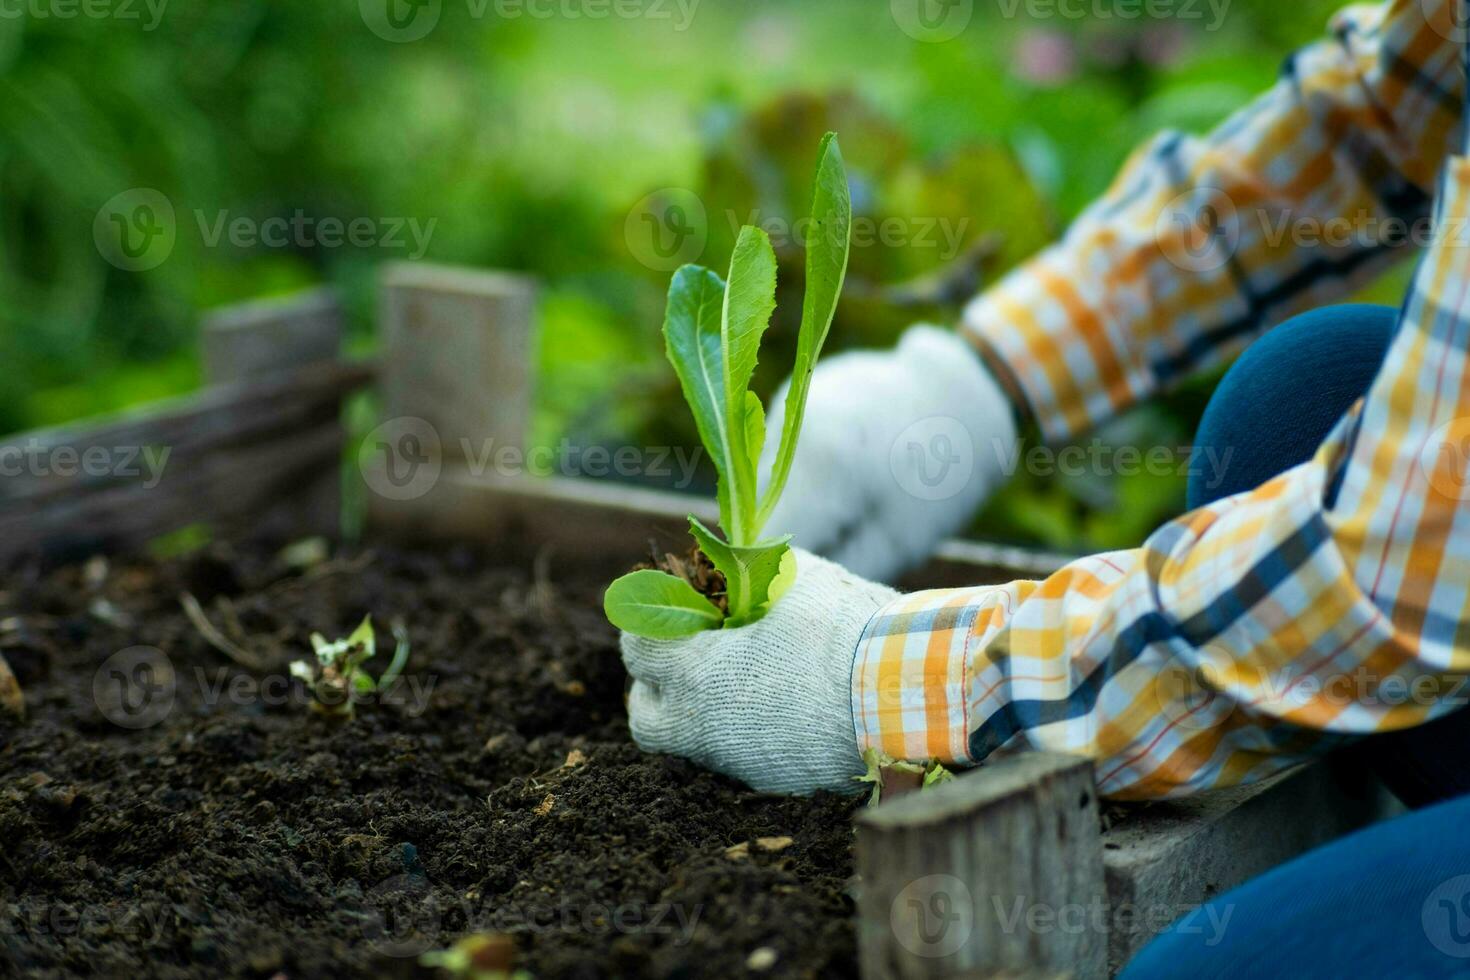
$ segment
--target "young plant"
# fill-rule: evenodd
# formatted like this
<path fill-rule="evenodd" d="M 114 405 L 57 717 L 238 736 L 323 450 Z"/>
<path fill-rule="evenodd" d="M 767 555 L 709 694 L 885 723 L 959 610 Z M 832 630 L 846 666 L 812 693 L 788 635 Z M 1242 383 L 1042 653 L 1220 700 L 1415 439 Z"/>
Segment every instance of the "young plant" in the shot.
<path fill-rule="evenodd" d="M 805 293 L 795 359 L 774 466 L 763 496 L 757 491 L 757 467 L 767 436 L 764 406 L 748 387 L 756 365 L 760 342 L 775 309 L 776 257 L 768 236 L 759 228 L 744 226 L 735 245 L 727 281 L 709 269 L 687 264 L 675 273 L 669 292 L 664 327 L 666 350 L 718 476 L 717 495 L 723 539 L 691 515 L 689 527 L 699 549 L 725 580 L 726 612 L 684 578 L 654 569 L 638 570 L 615 581 L 604 597 L 608 620 L 623 631 L 652 639 L 678 639 L 709 629 L 738 627 L 757 621 L 794 582 L 796 571 L 790 535 L 762 539 L 762 532 L 789 478 L 815 364 L 832 322 L 845 276 L 850 247 L 851 203 L 845 169 L 835 134 L 828 133 L 821 143 L 807 247 Z"/>
<path fill-rule="evenodd" d="M 955 780 L 954 774 L 935 759 L 922 764 L 895 759 L 875 748 L 868 748 L 862 756 L 868 770 L 864 775 L 853 777 L 855 781 L 871 784 L 873 788 L 868 801 L 868 806 L 877 806 L 882 800 L 895 798 L 913 792 L 925 790 Z"/>
<path fill-rule="evenodd" d="M 365 662 L 375 656 L 375 637 L 370 615 L 347 638 L 329 642 L 319 633 L 312 633 L 310 638 L 315 654 L 315 661 L 296 661 L 290 664 L 290 675 L 304 681 L 313 696 L 312 708 L 319 713 L 336 718 L 352 718 L 357 698 L 389 687 L 399 676 L 409 654 L 409 644 L 406 630 L 401 623 L 395 623 L 392 629 L 397 643 L 394 656 L 385 672 L 375 681 L 363 668 Z"/>
<path fill-rule="evenodd" d="M 498 934 L 471 934 L 458 940 L 448 949 L 423 953 L 419 959 L 420 966 L 440 969 L 454 980 L 531 980 L 530 972 L 514 969 L 515 943 L 509 936 Z"/>

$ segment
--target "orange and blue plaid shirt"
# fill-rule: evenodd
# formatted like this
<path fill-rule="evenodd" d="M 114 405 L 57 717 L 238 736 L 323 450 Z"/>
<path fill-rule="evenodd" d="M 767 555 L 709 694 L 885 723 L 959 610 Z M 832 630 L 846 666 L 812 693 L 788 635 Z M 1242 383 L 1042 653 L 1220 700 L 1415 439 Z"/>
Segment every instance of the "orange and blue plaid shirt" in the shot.
<path fill-rule="evenodd" d="M 1260 779 L 1355 736 L 1422 724 L 1470 701 L 1470 554 L 1470 166 L 1462 124 L 1468 22 L 1453 0 L 1394 0 L 1348 9 L 1332 20 L 1330 38 L 1292 55 L 1274 88 L 1203 139 L 1165 133 L 1137 152 L 1107 195 L 1083 214 L 1061 240 L 970 305 L 963 328 L 1051 440 L 1067 440 L 1240 349 L 1272 324 L 1343 295 L 1412 250 L 1420 260 L 1392 347 L 1369 393 L 1338 424 L 1311 460 L 1254 489 L 1188 514 L 1157 530 L 1140 548 L 1078 559 L 1042 581 L 911 594 L 890 603 L 868 624 L 855 654 L 853 705 L 860 748 L 969 766 L 1000 752 L 1045 750 L 1090 756 L 1102 791 L 1115 798 L 1159 798 Z"/>

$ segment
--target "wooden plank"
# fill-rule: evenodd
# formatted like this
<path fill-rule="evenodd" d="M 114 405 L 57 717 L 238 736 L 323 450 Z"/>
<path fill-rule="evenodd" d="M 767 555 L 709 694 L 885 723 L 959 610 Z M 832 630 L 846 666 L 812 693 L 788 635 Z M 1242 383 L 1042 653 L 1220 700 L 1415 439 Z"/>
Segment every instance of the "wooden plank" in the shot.
<path fill-rule="evenodd" d="M 207 313 L 201 327 L 201 357 L 206 384 L 215 385 L 243 381 L 258 381 L 306 366 L 339 360 L 346 320 L 335 288 L 321 287 L 290 295 L 220 308 Z M 302 473 L 287 495 L 272 508 L 272 522 L 287 527 L 294 526 L 299 533 L 339 534 L 342 522 L 343 478 L 340 466 L 325 466 L 315 473 Z M 338 446 L 346 447 L 346 429 L 338 421 Z"/>
<path fill-rule="evenodd" d="M 196 523 L 248 522 L 250 533 L 268 540 L 300 535 L 296 492 L 325 472 L 338 472 L 341 453 L 341 432 L 335 416 L 314 427 L 280 433 L 278 438 L 252 445 L 219 446 L 217 450 L 173 462 L 157 486 L 134 482 L 21 501 L 0 510 L 0 565 L 28 555 L 54 560 L 79 559 L 95 553 L 132 549 L 174 529 Z"/>
<path fill-rule="evenodd" d="M 1376 781 L 1365 779 L 1362 771 L 1329 760 L 1296 768 L 1254 785 L 1217 790 L 1180 800 L 1163 801 L 1143 806 L 1107 831 L 1102 837 L 1109 905 L 1108 968 L 1115 973 L 1169 922 L 1225 891 L 1322 844 L 1403 810 Z M 1221 924 L 1204 921 L 1201 928 L 1220 928 Z"/>
<path fill-rule="evenodd" d="M 375 530 L 411 541 L 467 541 L 490 545 L 510 559 L 524 559 L 546 548 L 577 562 L 580 569 L 612 577 L 625 571 L 655 548 L 678 553 L 691 547 L 686 516 L 692 514 L 709 523 L 719 518 L 713 499 L 619 483 L 572 478 L 509 476 L 472 472 L 468 466 L 448 459 L 420 495 L 407 499 L 390 498 L 371 489 L 383 485 L 381 453 L 366 446 L 360 463 L 368 486 L 368 522 Z M 949 542 L 934 563 L 900 583 L 907 589 L 982 584 L 1036 576 L 1062 558 L 976 542 Z"/>
<path fill-rule="evenodd" d="M 225 307 L 208 312 L 202 322 L 200 340 L 201 360 L 206 384 L 212 385 L 259 378 L 304 365 L 338 360 L 344 331 L 343 312 L 336 291 L 328 286 L 287 296 Z"/>
<path fill-rule="evenodd" d="M 94 450 L 112 452 L 133 447 L 167 447 L 173 456 L 186 456 L 223 446 L 260 440 L 315 419 L 325 406 L 337 405 L 346 394 L 370 384 L 376 370 L 370 362 L 317 364 L 262 381 L 220 386 L 103 418 L 0 437 L 0 464 L 6 467 L 0 486 L 0 507 L 13 500 L 51 493 L 74 492 L 78 486 L 96 486 L 129 481 L 135 477 L 101 467 L 89 472 L 69 472 L 82 466 L 68 461 Z"/>
<path fill-rule="evenodd" d="M 1068 974 L 1083 979 L 1105 976 L 1107 938 L 1087 914 L 1105 900 L 1098 804 L 1090 761 L 1036 752 L 1004 758 L 938 788 L 902 797 L 858 815 L 857 862 L 861 882 L 858 905 L 859 955 L 863 976 L 869 980 L 1048 973 Z"/>
<path fill-rule="evenodd" d="M 903 577 L 898 586 L 906 591 L 939 588 L 951 588 L 990 583 L 1001 583 L 1019 579 L 1044 579 L 1078 556 L 1068 555 L 978 541 L 954 539 L 943 543 L 929 562 Z"/>
<path fill-rule="evenodd" d="M 136 546 L 155 536 L 194 522 L 253 518 L 261 532 L 284 527 L 282 519 L 266 519 L 266 512 L 298 496 L 302 487 L 338 471 L 341 451 L 340 403 L 345 394 L 368 385 L 375 373 L 371 364 L 322 363 L 268 378 L 221 386 L 105 420 L 19 434 L 0 441 L 0 464 L 7 476 L 0 484 L 0 564 L 30 555 L 73 557 L 95 551 Z"/>
<path fill-rule="evenodd" d="M 450 458 L 478 455 L 487 445 L 522 447 L 529 427 L 532 383 L 532 358 L 536 288 L 532 279 L 513 275 L 416 263 L 395 263 L 385 267 L 382 278 L 381 315 L 385 368 L 382 385 L 384 419 L 419 419 L 428 424 L 444 454 Z"/>

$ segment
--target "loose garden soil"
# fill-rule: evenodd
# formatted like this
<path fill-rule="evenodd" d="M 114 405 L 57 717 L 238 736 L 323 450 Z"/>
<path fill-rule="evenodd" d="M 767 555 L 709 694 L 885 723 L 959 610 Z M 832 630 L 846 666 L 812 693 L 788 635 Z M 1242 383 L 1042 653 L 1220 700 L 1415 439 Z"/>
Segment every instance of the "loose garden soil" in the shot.
<path fill-rule="evenodd" d="M 766 797 L 680 760 L 643 754 L 629 740 L 616 635 L 600 614 L 600 581 L 559 581 L 556 568 L 509 567 L 474 552 L 345 548 L 307 566 L 291 565 L 272 549 L 216 544 L 189 556 L 164 560 L 114 559 L 44 571 L 23 568 L 0 578 L 0 647 L 26 695 L 26 720 L 0 718 L 0 975 L 295 978 L 434 975 L 416 957 L 470 932 L 508 932 L 518 944 L 517 965 L 539 976 L 728 976 L 757 967 L 772 976 L 852 976 L 856 973 L 851 894 L 853 797 Z M 377 626 L 379 674 L 394 650 L 389 624 L 401 618 L 413 645 L 403 682 L 341 723 L 317 715 L 286 665 L 310 653 L 309 633 L 344 636 L 368 613 Z M 182 594 L 196 598 L 207 623 L 184 612 Z"/>

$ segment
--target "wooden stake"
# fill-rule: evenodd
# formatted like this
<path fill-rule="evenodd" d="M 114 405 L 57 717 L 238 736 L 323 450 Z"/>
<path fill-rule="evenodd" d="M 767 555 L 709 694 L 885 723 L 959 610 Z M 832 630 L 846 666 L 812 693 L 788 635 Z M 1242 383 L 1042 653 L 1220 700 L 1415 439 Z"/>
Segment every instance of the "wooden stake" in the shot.
<path fill-rule="evenodd" d="M 335 290 L 325 287 L 286 296 L 219 308 L 206 314 L 201 325 L 200 351 L 205 383 L 211 385 L 264 377 L 309 364 L 338 359 L 343 333 L 343 314 Z"/>
<path fill-rule="evenodd" d="M 1092 921 L 1106 902 L 1098 805 L 1090 761 L 1032 752 L 1000 760 L 948 783 L 868 810 L 858 817 L 859 951 L 863 976 L 869 980 L 996 975 L 1069 975 L 1086 980 L 1106 975 L 1106 928 Z"/>
<path fill-rule="evenodd" d="M 535 290 L 532 280 L 514 275 L 416 263 L 396 263 L 386 267 L 382 276 L 383 386 L 383 418 L 422 418 L 436 431 L 445 459 L 482 458 L 487 448 L 524 447 L 530 421 Z"/>

